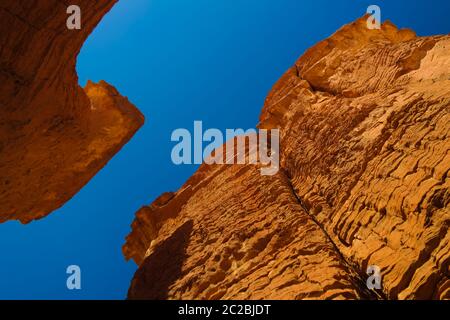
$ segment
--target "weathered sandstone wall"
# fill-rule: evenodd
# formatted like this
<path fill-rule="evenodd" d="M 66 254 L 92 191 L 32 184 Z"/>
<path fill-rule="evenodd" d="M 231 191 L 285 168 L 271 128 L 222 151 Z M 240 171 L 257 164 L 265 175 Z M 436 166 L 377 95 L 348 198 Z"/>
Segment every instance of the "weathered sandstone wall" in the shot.
<path fill-rule="evenodd" d="M 68 4 L 55 0 L 39 0 L 31 1 L 1 0 L 0 5 L 0 221 L 19 220 L 25 223 L 45 216 L 62 205 L 84 186 L 131 137 L 143 123 L 144 119 L 140 112 L 111 86 L 104 82 L 88 84 L 84 89 L 79 86 L 75 69 L 76 59 L 83 43 L 101 19 L 111 8 L 117 0 L 74 0 L 69 4 L 80 5 L 82 16 L 82 29 L 70 31 L 66 26 Z"/>
<path fill-rule="evenodd" d="M 254 165 L 202 166 L 178 192 L 166 194 L 138 212 L 123 250 L 126 257 L 140 264 L 129 291 L 129 298 L 250 299 L 343 299 L 366 298 L 411 299 L 450 299 L 450 232 L 449 179 L 450 156 L 450 36 L 418 37 L 411 30 L 399 30 L 389 22 L 384 23 L 381 30 L 369 30 L 363 17 L 344 27 L 329 38 L 308 50 L 278 82 L 268 96 L 260 118 L 260 128 L 279 128 L 281 132 L 281 171 L 273 177 L 262 176 Z M 382 291 L 368 292 L 365 284 L 368 265 L 379 265 L 382 276 Z"/>

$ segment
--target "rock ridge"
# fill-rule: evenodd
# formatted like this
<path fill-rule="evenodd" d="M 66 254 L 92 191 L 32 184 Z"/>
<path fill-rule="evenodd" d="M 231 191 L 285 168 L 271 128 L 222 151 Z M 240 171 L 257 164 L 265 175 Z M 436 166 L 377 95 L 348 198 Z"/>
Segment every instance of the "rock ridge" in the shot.
<path fill-rule="evenodd" d="M 91 1 L 87 0 L 75 0 L 70 3 L 80 7 L 82 15 L 82 26 L 80 30 L 69 30 L 66 25 L 68 4 L 57 0 L 33 1 L 2 0 L 0 6 L 0 114 L 0 223 L 10 220 L 19 220 L 23 223 L 42 218 L 65 203 L 75 194 L 110 160 L 144 123 L 144 116 L 125 98 L 121 97 L 115 88 L 103 81 L 97 84 L 89 82 L 83 90 L 78 84 L 78 78 L 75 70 L 76 58 L 85 40 L 102 18 L 115 4 L 116 0 Z"/>
<path fill-rule="evenodd" d="M 127 259 L 132 258 L 139 266 L 127 294 L 131 299 L 450 299 L 449 263 L 450 259 L 449 209 L 450 127 L 450 36 L 417 37 L 412 30 L 399 30 L 391 22 L 385 22 L 380 30 L 369 30 L 363 17 L 337 31 L 334 35 L 309 49 L 275 85 L 266 100 L 260 118 L 259 128 L 280 128 L 280 172 L 273 177 L 261 176 L 254 165 L 202 165 L 178 192 L 165 194 L 138 212 L 123 250 Z M 382 278 L 382 289 L 368 292 L 365 282 L 367 268 L 372 265 L 379 266 Z"/>

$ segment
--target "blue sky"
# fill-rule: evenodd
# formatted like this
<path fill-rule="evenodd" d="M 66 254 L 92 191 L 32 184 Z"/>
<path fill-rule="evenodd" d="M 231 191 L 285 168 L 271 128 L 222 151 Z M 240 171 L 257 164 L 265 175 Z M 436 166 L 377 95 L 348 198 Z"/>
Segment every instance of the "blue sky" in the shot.
<path fill-rule="evenodd" d="M 2 260 L 0 264 L 0 299 L 124 299 L 136 266 L 132 262 L 125 262 L 121 250 L 135 213 L 142 205 L 148 204 L 162 192 L 177 190 L 195 170 L 196 166 L 176 166 L 171 163 L 170 152 L 175 143 L 170 141 L 171 132 L 177 128 L 192 128 L 194 120 L 202 120 L 204 128 L 255 128 L 266 95 L 276 81 L 308 47 L 327 37 L 343 25 L 363 15 L 370 4 L 378 4 L 382 10 L 382 20 L 389 19 L 399 26 L 412 28 L 420 35 L 445 34 L 450 32 L 450 4 L 449 0 L 412 1 L 367 1 L 343 0 L 339 1 L 263 0 L 121 0 L 104 19 L 85 44 L 79 57 L 77 67 L 80 84 L 84 86 L 88 78 L 94 81 L 105 80 L 113 85 L 146 115 L 146 124 L 120 153 L 70 201 L 62 208 L 46 218 L 24 226 L 17 222 L 10 222 L 0 225 L 0 248 Z M 73 264 L 80 265 L 82 272 L 82 290 L 69 292 L 66 287 L 66 267 Z"/>

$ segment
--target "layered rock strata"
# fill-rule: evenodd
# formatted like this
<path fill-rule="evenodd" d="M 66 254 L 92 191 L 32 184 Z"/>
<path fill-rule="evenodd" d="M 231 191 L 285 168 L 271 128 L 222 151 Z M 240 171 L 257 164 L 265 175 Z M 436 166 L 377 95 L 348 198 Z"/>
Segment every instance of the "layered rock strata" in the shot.
<path fill-rule="evenodd" d="M 139 266 L 130 287 L 129 299 L 355 299 L 359 298 L 418 299 L 450 299 L 450 232 L 449 179 L 450 155 L 450 36 L 417 37 L 411 30 L 399 30 L 389 22 L 384 23 L 381 30 L 368 30 L 365 17 L 342 28 L 330 37 L 308 50 L 276 84 L 267 98 L 260 117 L 259 128 L 279 128 L 281 133 L 281 171 L 275 176 L 262 176 L 254 165 L 202 165 L 178 192 L 165 194 L 138 212 L 123 250 L 127 259 L 133 258 Z M 366 291 L 366 269 L 373 264 L 381 269 L 382 290 Z"/>
<path fill-rule="evenodd" d="M 125 98 L 120 96 L 117 90 L 103 81 L 97 84 L 89 82 L 84 89 L 79 86 L 75 69 L 76 59 L 83 43 L 101 19 L 111 8 L 117 0 L 92 1 L 88 0 L 76 0 L 69 3 L 81 7 L 81 30 L 69 30 L 66 25 L 68 4 L 55 0 L 20 1 L 14 0 L 1 0 L 0 6 L 0 221 L 17 220 L 26 223 L 45 216 L 65 203 L 90 180 L 133 135 L 144 122 L 143 115 Z"/>

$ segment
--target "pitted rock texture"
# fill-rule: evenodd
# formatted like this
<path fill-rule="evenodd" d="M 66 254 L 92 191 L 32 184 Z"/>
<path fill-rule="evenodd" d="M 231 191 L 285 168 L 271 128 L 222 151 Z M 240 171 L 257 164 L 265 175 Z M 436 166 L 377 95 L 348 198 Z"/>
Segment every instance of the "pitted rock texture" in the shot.
<path fill-rule="evenodd" d="M 283 173 L 262 178 L 255 165 L 241 166 L 218 166 L 200 169 L 179 193 L 163 206 L 157 208 L 151 207 L 142 209 L 145 218 L 155 221 L 164 216 L 167 220 L 152 223 L 143 221 L 141 225 L 151 230 L 146 238 L 154 237 L 129 291 L 129 298 L 164 299 L 266 299 L 337 298 L 345 299 L 358 298 L 364 293 L 359 290 L 358 276 L 354 275 L 321 229 L 304 210 L 293 192 L 289 181 Z M 175 219 L 164 215 L 175 206 L 181 208 Z M 158 229 L 156 237 L 151 233 Z"/>
<path fill-rule="evenodd" d="M 411 30 L 399 30 L 390 22 L 385 22 L 380 30 L 368 30 L 364 17 L 339 30 L 328 39 L 309 49 L 279 81 L 268 96 L 260 118 L 259 128 L 279 128 L 281 133 L 281 171 L 273 177 L 262 176 L 252 165 L 203 166 L 178 192 L 165 194 L 153 204 L 139 210 L 124 248 L 124 255 L 140 264 L 129 289 L 129 298 L 256 299 L 333 299 L 382 298 L 395 299 L 450 299 L 450 232 L 449 179 L 450 155 L 450 36 L 418 37 Z M 371 264 L 381 267 L 382 290 L 366 292 L 366 270 Z"/>
<path fill-rule="evenodd" d="M 362 19 L 340 30 L 326 41 L 328 50 L 322 51 L 323 43 L 311 49 L 296 65 L 277 86 L 282 94 L 274 92 L 267 101 L 261 117 L 261 125 L 265 126 L 266 119 L 282 127 L 282 166 L 286 171 L 299 198 L 303 199 L 312 214 L 329 235 L 347 261 L 363 272 L 369 264 L 381 267 L 383 278 L 383 291 L 390 299 L 437 299 L 450 297 L 449 284 L 450 235 L 448 231 L 450 219 L 449 195 L 450 141 L 450 36 L 418 38 L 408 31 L 398 31 L 388 22 L 381 31 L 368 31 Z M 334 47 L 329 49 L 330 43 L 339 43 Z"/>
<path fill-rule="evenodd" d="M 100 1 L 78 0 L 69 2 L 81 8 L 82 25 L 80 30 L 69 30 L 66 25 L 68 4 L 54 0 L 21 1 L 13 0 L 1 0 L 0 6 L 0 221 L 19 220 L 25 223 L 45 216 L 65 203 L 97 173 L 116 152 L 127 142 L 143 123 L 144 117 L 127 99 L 120 96 L 116 89 L 104 82 L 96 84 L 90 82 L 84 89 L 79 86 L 75 68 L 76 58 L 84 41 L 101 19 L 111 8 L 117 0 L 104 0 Z"/>

